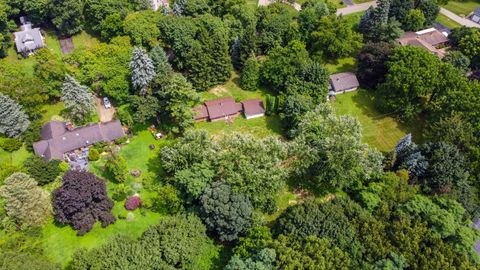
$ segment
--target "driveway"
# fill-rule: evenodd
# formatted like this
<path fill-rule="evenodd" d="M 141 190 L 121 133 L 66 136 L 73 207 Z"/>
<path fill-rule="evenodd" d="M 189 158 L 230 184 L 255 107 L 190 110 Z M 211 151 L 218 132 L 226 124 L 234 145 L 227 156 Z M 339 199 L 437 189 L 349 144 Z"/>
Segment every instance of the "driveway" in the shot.
<path fill-rule="evenodd" d="M 372 6 L 376 7 L 377 4 L 376 1 L 372 1 L 368 2 L 359 4 L 355 4 L 351 6 L 348 6 L 344 8 L 338 9 L 336 13 L 337 16 L 341 15 L 345 15 L 353 13 L 361 12 L 366 10 L 370 7 Z"/>
<path fill-rule="evenodd" d="M 450 19 L 464 26 L 471 27 L 480 28 L 480 25 L 468 19 L 464 18 L 463 18 L 448 10 L 444 8 L 441 8 L 439 12 L 446 16 Z"/>
<path fill-rule="evenodd" d="M 274 2 L 272 1 L 274 0 L 259 0 L 258 2 L 258 6 L 266 6 Z M 301 5 L 297 3 L 294 3 L 292 6 L 298 11 L 302 10 L 301 9 Z"/>
<path fill-rule="evenodd" d="M 102 103 L 102 99 L 98 97 L 96 97 L 95 100 L 96 106 L 96 110 L 99 116 L 101 122 L 108 122 L 112 120 L 113 120 L 115 113 L 116 109 L 112 106 L 109 110 L 104 107 Z"/>

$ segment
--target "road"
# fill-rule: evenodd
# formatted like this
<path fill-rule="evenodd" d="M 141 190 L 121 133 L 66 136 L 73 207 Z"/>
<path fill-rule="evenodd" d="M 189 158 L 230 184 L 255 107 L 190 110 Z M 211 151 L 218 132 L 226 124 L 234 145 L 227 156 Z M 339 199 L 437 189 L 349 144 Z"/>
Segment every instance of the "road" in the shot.
<path fill-rule="evenodd" d="M 355 4 L 351 6 L 348 6 L 344 8 L 338 9 L 336 13 L 338 17 L 338 15 L 345 15 L 353 13 L 361 12 L 367 10 L 369 7 L 378 5 L 377 4 L 376 1 L 372 1 L 368 2 L 359 4 Z"/>
<path fill-rule="evenodd" d="M 274 1 L 270 0 L 259 0 L 258 2 L 258 6 L 266 6 L 272 3 Z M 293 6 L 297 11 L 300 11 L 301 9 L 301 5 L 297 3 L 294 3 Z"/>
<path fill-rule="evenodd" d="M 464 26 L 471 27 L 480 28 L 480 25 L 468 19 L 464 18 L 463 18 L 448 10 L 444 8 L 441 8 L 440 11 L 442 14 L 446 16 L 450 19 Z"/>

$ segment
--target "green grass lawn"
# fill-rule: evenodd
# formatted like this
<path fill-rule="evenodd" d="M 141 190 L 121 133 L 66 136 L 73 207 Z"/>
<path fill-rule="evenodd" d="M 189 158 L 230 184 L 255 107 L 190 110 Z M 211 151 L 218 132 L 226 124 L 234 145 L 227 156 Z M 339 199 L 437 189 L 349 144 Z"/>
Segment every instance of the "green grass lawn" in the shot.
<path fill-rule="evenodd" d="M 356 70 L 356 62 L 355 58 L 351 57 L 347 57 L 349 58 L 342 58 L 335 61 L 329 62 L 326 63 L 326 66 L 329 72 L 332 74 L 349 71 L 351 72 L 355 72 Z"/>
<path fill-rule="evenodd" d="M 392 117 L 388 116 L 382 116 L 380 112 L 378 112 L 374 106 L 374 101 L 371 95 L 365 90 L 361 90 L 338 95 L 336 101 L 333 105 L 336 109 L 338 114 L 343 115 L 347 114 L 358 119 L 363 128 L 363 141 L 376 148 L 382 151 L 391 151 L 401 137 L 405 136 L 408 133 L 412 133 L 415 141 L 420 142 L 422 139 L 421 134 L 423 123 L 402 124 Z"/>
<path fill-rule="evenodd" d="M 456 28 L 461 26 L 461 25 L 442 14 L 439 14 L 436 20 L 438 22 L 442 24 L 451 29 Z"/>
<path fill-rule="evenodd" d="M 82 31 L 82 32 L 72 37 L 73 42 L 74 44 L 75 50 L 80 49 L 90 49 L 99 44 L 100 42 L 97 38 L 84 31 Z"/>
<path fill-rule="evenodd" d="M 0 164 L 7 164 L 18 165 L 20 166 L 32 153 L 27 150 L 25 146 L 22 146 L 20 149 L 12 153 L 7 152 L 0 148 Z"/>
<path fill-rule="evenodd" d="M 443 6 L 443 7 L 461 16 L 466 16 L 473 12 L 475 8 L 480 7 L 480 0 L 460 0 L 462 1 L 456 0 L 451 0 L 447 2 L 449 3 Z"/>
<path fill-rule="evenodd" d="M 249 6 L 255 9 L 256 7 L 257 9 L 258 4 L 258 0 L 247 0 L 246 2 L 248 5 Z"/>
<path fill-rule="evenodd" d="M 232 76 L 225 84 L 216 86 L 209 90 L 201 93 L 201 98 L 206 101 L 220 98 L 233 96 L 240 101 L 248 99 L 259 98 L 263 98 L 270 93 L 266 90 L 260 88 L 255 91 L 250 91 L 244 90 L 239 87 L 239 75 L 232 71 Z"/>

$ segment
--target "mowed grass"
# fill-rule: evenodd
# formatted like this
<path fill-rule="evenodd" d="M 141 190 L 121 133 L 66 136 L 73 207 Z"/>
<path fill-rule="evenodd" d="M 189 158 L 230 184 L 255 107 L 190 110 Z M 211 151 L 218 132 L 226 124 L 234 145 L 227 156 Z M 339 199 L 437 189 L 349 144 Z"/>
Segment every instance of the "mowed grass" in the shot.
<path fill-rule="evenodd" d="M 445 26 L 451 29 L 456 28 L 461 26 L 461 25 L 442 14 L 439 14 L 436 20 L 439 24 L 440 23 Z"/>
<path fill-rule="evenodd" d="M 333 105 L 339 115 L 349 115 L 358 119 L 362 126 L 363 130 L 363 141 L 371 146 L 376 148 L 381 151 L 391 151 L 400 139 L 408 133 L 412 133 L 414 140 L 418 142 L 422 141 L 421 134 L 423 123 L 418 123 L 404 124 L 399 122 L 391 116 L 386 116 L 377 111 L 375 107 L 373 97 L 365 90 L 360 89 L 356 91 L 338 95 L 336 100 Z"/>
<path fill-rule="evenodd" d="M 480 7 L 480 0 L 451 0 L 447 2 L 449 3 L 443 6 L 443 7 L 461 16 L 467 16 L 477 8 Z"/>
<path fill-rule="evenodd" d="M 84 31 L 83 31 L 78 34 L 72 37 L 73 42 L 75 49 L 75 50 L 86 49 L 90 49 L 100 44 L 100 41 L 95 37 Z"/>
<path fill-rule="evenodd" d="M 328 62 L 327 61 L 326 66 L 331 75 L 332 74 L 333 74 L 341 72 L 347 72 L 347 71 L 351 72 L 355 72 L 356 70 L 356 62 L 355 58 L 351 57 L 346 57 L 348 58 L 342 58 L 334 61 Z"/>

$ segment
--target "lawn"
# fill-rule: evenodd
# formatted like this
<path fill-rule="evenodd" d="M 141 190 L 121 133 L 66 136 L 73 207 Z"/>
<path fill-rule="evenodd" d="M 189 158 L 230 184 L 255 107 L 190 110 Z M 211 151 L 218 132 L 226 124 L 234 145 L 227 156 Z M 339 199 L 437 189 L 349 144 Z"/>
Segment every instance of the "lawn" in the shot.
<path fill-rule="evenodd" d="M 451 0 L 447 2 L 449 3 L 443 6 L 443 7 L 461 16 L 466 16 L 473 12 L 475 8 L 480 7 L 480 1 L 478 0 L 461 0 L 463 1 L 455 0 Z"/>
<path fill-rule="evenodd" d="M 436 20 L 439 24 L 440 23 L 445 26 L 451 29 L 456 28 L 461 26 L 461 25 L 442 14 L 439 14 Z"/>
<path fill-rule="evenodd" d="M 100 44 L 100 41 L 95 37 L 84 31 L 82 31 L 82 32 L 72 37 L 73 42 L 74 44 L 75 50 L 80 49 L 90 49 L 94 47 L 99 44 Z"/>
<path fill-rule="evenodd" d="M 4 164 L 21 165 L 32 153 L 28 152 L 28 151 L 25 146 L 22 146 L 19 150 L 15 151 L 12 153 L 7 152 L 0 148 L 0 164 Z"/>
<path fill-rule="evenodd" d="M 258 5 L 258 0 L 248 0 L 246 1 L 248 5 L 249 6 L 253 8 L 256 9 Z"/>
<path fill-rule="evenodd" d="M 378 112 L 374 106 L 374 101 L 372 96 L 365 90 L 360 90 L 343 94 L 337 95 L 337 99 L 333 106 L 336 108 L 338 114 L 343 115 L 347 114 L 358 119 L 363 128 L 363 141 L 371 146 L 375 147 L 379 150 L 384 151 L 388 151 L 392 150 L 400 138 L 404 136 L 408 133 L 412 133 L 414 140 L 418 142 L 422 141 L 421 134 L 423 123 L 402 124 L 392 117 L 390 116 L 385 116 Z"/>
<path fill-rule="evenodd" d="M 331 74 L 333 74 L 341 72 L 348 72 L 346 71 L 355 72 L 356 70 L 356 62 L 355 58 L 351 57 L 347 57 L 349 58 L 343 58 L 333 61 L 325 63 L 328 70 Z"/>

